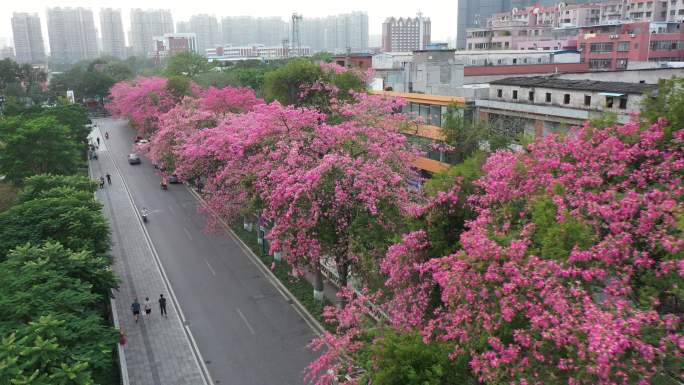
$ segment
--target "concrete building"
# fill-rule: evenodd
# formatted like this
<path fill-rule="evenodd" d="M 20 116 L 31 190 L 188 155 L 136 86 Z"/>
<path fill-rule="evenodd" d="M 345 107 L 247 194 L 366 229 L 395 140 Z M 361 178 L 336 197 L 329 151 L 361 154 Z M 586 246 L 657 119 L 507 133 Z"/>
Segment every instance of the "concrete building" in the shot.
<path fill-rule="evenodd" d="M 204 55 L 207 48 L 214 48 L 214 47 L 221 44 L 221 38 L 219 34 L 219 27 L 216 17 L 205 14 L 201 14 L 199 15 L 195 15 L 190 18 L 189 25 L 189 32 L 194 33 L 197 38 L 197 42 L 198 52 Z"/>
<path fill-rule="evenodd" d="M 463 90 L 464 74 L 464 67 L 462 62 L 455 57 L 455 50 L 422 50 L 411 53 L 382 53 L 373 56 L 372 63 L 376 76 L 375 84 L 381 84 L 383 90 L 408 93 L 418 93 L 447 96 L 465 96 L 467 92 Z"/>
<path fill-rule="evenodd" d="M 386 52 L 402 52 L 426 49 L 428 44 L 430 44 L 431 34 L 431 23 L 429 18 L 424 18 L 420 13 L 414 18 L 397 18 L 391 17 L 386 19 L 382 25 L 382 50 Z"/>
<path fill-rule="evenodd" d="M 582 28 L 579 37 L 579 48 L 582 53 L 583 59 L 589 66 L 589 70 L 613 70 L 628 69 L 631 62 L 671 62 L 684 61 L 684 24 L 676 22 L 638 22 L 630 23 L 608 24 Z"/>
<path fill-rule="evenodd" d="M 14 13 L 11 20 L 13 33 L 15 55 L 17 63 L 40 63 L 45 61 L 45 50 L 40 19 L 37 14 L 21 13 Z"/>
<path fill-rule="evenodd" d="M 241 46 L 256 44 L 271 45 L 282 45 L 282 40 L 288 37 L 288 31 L 286 23 L 279 17 L 261 17 L 257 18 L 249 16 L 237 16 L 235 17 L 226 17 L 222 19 L 221 26 L 222 38 L 220 42 L 222 44 Z"/>
<path fill-rule="evenodd" d="M 155 38 L 170 34 L 174 32 L 174 26 L 172 16 L 170 10 L 152 10 L 132 9 L 130 16 L 131 21 L 130 42 L 134 54 L 140 56 L 148 56 L 156 53 Z"/>
<path fill-rule="evenodd" d="M 188 52 L 198 53 L 197 49 L 197 40 L 194 33 L 168 33 L 161 36 L 156 37 L 153 39 L 154 45 L 154 51 L 153 56 L 159 64 L 164 59 L 179 53 Z"/>
<path fill-rule="evenodd" d="M 372 60 L 373 56 L 369 53 L 349 53 L 349 54 L 333 56 L 332 59 L 333 62 L 343 67 L 348 68 L 352 68 L 361 70 L 365 71 L 372 68 Z"/>
<path fill-rule="evenodd" d="M 205 53 L 209 61 L 226 62 L 230 62 L 248 60 L 272 60 L 283 59 L 295 56 L 311 56 L 311 49 L 308 47 L 303 47 L 296 49 L 285 47 L 281 45 L 277 46 L 253 45 L 245 46 L 228 46 L 230 45 L 206 49 Z"/>
<path fill-rule="evenodd" d="M 299 31 L 301 45 L 309 47 L 314 51 L 326 51 L 334 53 L 344 53 L 348 49 L 354 52 L 364 52 L 368 50 L 369 46 L 369 36 L 368 15 L 364 12 L 350 12 L 352 13 L 341 14 L 318 18 L 303 18 L 300 24 Z"/>
<path fill-rule="evenodd" d="M 56 7 L 47 9 L 47 23 L 51 57 L 54 62 L 62 64 L 74 63 L 83 60 L 93 59 L 98 56 L 97 37 L 92 10 L 83 8 L 64 8 Z"/>
<path fill-rule="evenodd" d="M 658 87 L 650 84 L 582 80 L 571 80 L 545 76 L 537 77 L 513 77 L 490 82 L 488 98 L 474 101 L 478 111 L 477 118 L 489 122 L 489 125 L 504 132 L 512 137 L 522 134 L 538 137 L 555 132 L 565 132 L 569 127 L 581 124 L 587 120 L 603 117 L 605 113 L 612 113 L 617 116 L 618 122 L 623 123 L 629 121 L 631 113 L 638 113 L 642 99 Z"/>
<path fill-rule="evenodd" d="M 123 26 L 121 14 L 121 10 L 119 9 L 104 8 L 100 10 L 100 31 L 102 38 L 102 50 L 103 54 L 119 58 L 126 58 L 125 45 L 125 37 L 123 30 Z"/>

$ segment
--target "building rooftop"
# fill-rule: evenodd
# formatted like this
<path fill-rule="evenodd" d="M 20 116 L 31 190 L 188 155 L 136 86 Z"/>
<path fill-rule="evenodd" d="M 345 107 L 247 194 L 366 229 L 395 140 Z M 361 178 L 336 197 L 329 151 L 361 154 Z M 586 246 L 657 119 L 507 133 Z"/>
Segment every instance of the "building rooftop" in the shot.
<path fill-rule="evenodd" d="M 642 94 L 657 88 L 656 85 L 638 83 L 616 82 L 585 80 L 579 80 L 559 79 L 554 77 L 540 76 L 534 76 L 532 77 L 514 77 L 506 78 L 490 82 L 491 85 L 502 85 L 528 87 L 539 87 L 559 89 L 585 91 L 633 94 Z"/>
<path fill-rule="evenodd" d="M 509 55 L 513 54 L 517 55 L 548 54 L 552 54 L 579 53 L 579 51 L 573 50 L 564 49 L 556 50 L 532 49 L 525 50 L 521 49 L 515 50 L 493 50 L 459 50 L 455 51 L 455 55 L 460 56 L 485 55 L 500 54 Z"/>

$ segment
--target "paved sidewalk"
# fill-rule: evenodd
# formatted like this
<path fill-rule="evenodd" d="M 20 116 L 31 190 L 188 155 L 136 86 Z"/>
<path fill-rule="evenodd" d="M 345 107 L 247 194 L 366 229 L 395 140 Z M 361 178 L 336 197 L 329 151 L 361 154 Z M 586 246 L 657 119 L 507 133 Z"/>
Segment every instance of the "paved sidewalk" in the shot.
<path fill-rule="evenodd" d="M 97 160 L 91 161 L 92 175 L 96 180 L 107 173 L 111 173 L 112 185 L 107 185 L 96 193 L 97 199 L 104 204 L 103 211 L 109 220 L 112 241 L 113 269 L 121 279 L 120 288 L 115 294 L 116 309 L 122 330 L 126 333 L 127 343 L 124 347 L 130 384 L 137 385 L 206 385 L 197 356 L 174 302 L 148 244 L 136 211 L 122 182 L 122 178 L 105 148 L 105 142 L 102 137 Z M 139 322 L 135 323 L 131 310 L 131 304 L 136 297 L 143 307 L 145 297 L 149 297 L 152 304 L 152 313 L 149 321 L 142 313 Z M 162 293 L 167 299 L 168 318 L 161 317 L 157 300 Z"/>

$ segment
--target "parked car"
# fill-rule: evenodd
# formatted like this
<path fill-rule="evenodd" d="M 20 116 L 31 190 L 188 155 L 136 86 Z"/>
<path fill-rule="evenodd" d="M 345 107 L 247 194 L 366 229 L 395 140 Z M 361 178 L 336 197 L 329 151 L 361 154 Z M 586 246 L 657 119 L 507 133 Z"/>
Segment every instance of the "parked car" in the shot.
<path fill-rule="evenodd" d="M 173 174 L 168 177 L 168 183 L 175 184 L 180 183 L 180 181 L 177 175 Z"/>
<path fill-rule="evenodd" d="M 141 162 L 140 156 L 138 154 L 134 153 L 128 155 L 128 160 L 129 164 L 133 165 L 134 164 L 140 164 Z"/>

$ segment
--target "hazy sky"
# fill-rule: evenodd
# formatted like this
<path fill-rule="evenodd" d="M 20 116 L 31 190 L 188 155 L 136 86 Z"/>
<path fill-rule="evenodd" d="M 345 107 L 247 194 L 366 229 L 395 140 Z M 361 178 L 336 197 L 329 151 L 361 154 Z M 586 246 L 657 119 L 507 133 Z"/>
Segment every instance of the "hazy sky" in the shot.
<path fill-rule="evenodd" d="M 369 31 L 370 35 L 381 34 L 381 23 L 387 16 L 414 16 L 419 10 L 432 21 L 432 41 L 445 41 L 456 36 L 457 0 L 429 0 L 424 2 L 388 0 L 346 0 L 342 1 L 310 0 L 249 0 L 245 1 L 197 0 L 137 0 L 96 0 L 92 1 L 78 0 L 0 0 L 0 38 L 8 38 L 12 37 L 11 24 L 11 16 L 13 12 L 37 12 L 42 19 L 44 40 L 47 46 L 46 13 L 47 6 L 78 7 L 89 7 L 94 11 L 95 25 L 99 32 L 99 8 L 109 7 L 122 9 L 122 13 L 125 33 L 130 27 L 129 20 L 130 8 L 163 8 L 172 10 L 174 23 L 180 20 L 188 20 L 191 15 L 201 13 L 213 14 L 218 17 L 236 15 L 271 16 L 280 16 L 287 20 L 294 11 L 306 16 L 313 17 L 349 12 L 357 10 L 367 12 L 369 16 Z"/>

